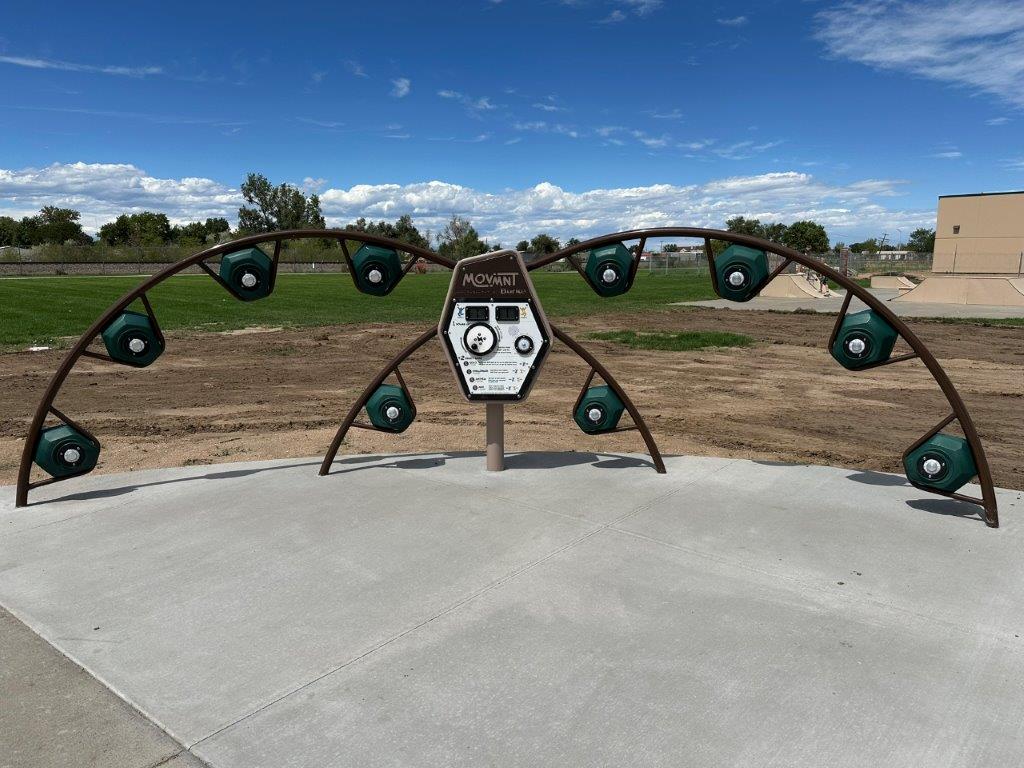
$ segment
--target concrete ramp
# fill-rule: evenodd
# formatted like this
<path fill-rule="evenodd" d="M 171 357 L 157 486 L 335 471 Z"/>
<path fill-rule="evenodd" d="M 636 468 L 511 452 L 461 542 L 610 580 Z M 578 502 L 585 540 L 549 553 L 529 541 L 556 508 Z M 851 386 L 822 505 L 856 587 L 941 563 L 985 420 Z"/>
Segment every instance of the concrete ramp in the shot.
<path fill-rule="evenodd" d="M 810 296 L 816 298 L 827 298 L 835 295 L 825 285 L 824 292 L 819 291 L 816 283 L 810 283 L 803 274 L 794 274 L 786 273 L 778 276 L 771 281 L 760 292 L 759 296 L 773 298 L 804 298 Z"/>
<path fill-rule="evenodd" d="M 870 283 L 870 287 L 875 289 L 908 291 L 916 288 L 918 284 L 901 275 L 872 275 Z"/>
<path fill-rule="evenodd" d="M 509 455 L 506 472 L 485 472 L 482 455 L 345 456 L 327 477 L 317 477 L 318 458 L 95 475 L 38 489 L 31 507 L 15 509 L 13 488 L 0 488 L 0 603 L 215 768 L 281 768 L 285 766 L 503 766 L 729 767 L 1018 766 L 1024 751 L 1024 571 L 1021 559 L 1021 492 L 998 490 L 1004 527 L 987 529 L 974 506 L 920 492 L 899 476 L 855 470 L 702 457 L 666 457 L 667 475 L 656 475 L 645 456 L 578 453 Z M 76 754 L 59 765 L 84 765 Z"/>
<path fill-rule="evenodd" d="M 914 289 L 907 292 L 892 300 L 912 302 L 1024 307 L 1024 278 L 1016 276 L 993 276 L 971 275 L 969 276 L 935 276 L 927 278 Z"/>

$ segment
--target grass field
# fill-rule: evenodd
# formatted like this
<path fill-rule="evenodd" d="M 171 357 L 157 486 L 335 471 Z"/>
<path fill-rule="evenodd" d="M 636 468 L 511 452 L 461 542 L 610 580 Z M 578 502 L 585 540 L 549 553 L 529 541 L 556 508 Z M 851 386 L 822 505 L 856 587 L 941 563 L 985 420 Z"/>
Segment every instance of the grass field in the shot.
<path fill-rule="evenodd" d="M 645 333 L 637 333 L 631 330 L 596 332 L 588 334 L 588 338 L 610 341 L 623 344 L 633 349 L 668 351 L 688 351 L 713 347 L 749 347 L 755 342 L 750 336 L 728 332 L 708 331 L 696 331 Z"/>
<path fill-rule="evenodd" d="M 279 274 L 275 293 L 267 299 L 246 303 L 237 301 L 212 280 L 202 275 L 178 276 L 165 281 L 148 294 L 163 329 L 193 329 L 217 331 L 254 326 L 292 327 L 389 321 L 435 323 L 449 284 L 449 272 L 408 276 L 389 297 L 378 298 L 358 293 L 347 274 Z M 0 279 L 0 348 L 9 349 L 36 345 L 53 345 L 82 333 L 106 307 L 145 278 L 137 276 L 67 277 Z M 550 317 L 648 309 L 674 302 L 715 299 L 707 273 L 678 270 L 670 273 L 638 274 L 633 289 L 623 296 L 602 300 L 574 273 L 534 272 L 533 279 L 545 309 Z"/>

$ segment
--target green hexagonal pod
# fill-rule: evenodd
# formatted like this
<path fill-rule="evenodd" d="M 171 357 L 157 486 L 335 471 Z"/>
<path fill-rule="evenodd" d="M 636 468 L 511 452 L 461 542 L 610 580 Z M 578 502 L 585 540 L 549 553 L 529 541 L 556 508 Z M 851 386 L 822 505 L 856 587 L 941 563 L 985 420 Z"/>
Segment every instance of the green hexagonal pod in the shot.
<path fill-rule="evenodd" d="M 156 360 L 164 350 L 164 343 L 154 328 L 148 315 L 125 310 L 100 333 L 109 356 L 119 362 L 136 367 L 146 367 Z"/>
<path fill-rule="evenodd" d="M 744 302 L 754 298 L 767 280 L 769 272 L 766 252 L 740 245 L 732 244 L 714 259 L 717 281 L 717 292 L 723 298 L 733 301 Z"/>
<path fill-rule="evenodd" d="M 367 244 L 363 244 L 352 257 L 355 283 L 359 291 L 372 295 L 383 296 L 390 292 L 397 284 L 402 276 L 401 260 L 396 250 Z"/>
<path fill-rule="evenodd" d="M 253 247 L 222 256 L 219 275 L 243 301 L 251 301 L 266 297 L 271 293 L 272 260 L 260 249 Z"/>
<path fill-rule="evenodd" d="M 575 410 L 574 419 L 581 430 L 589 434 L 596 434 L 610 431 L 615 429 L 621 417 L 625 407 L 623 403 L 611 388 L 605 384 L 589 388 Z"/>
<path fill-rule="evenodd" d="M 629 282 L 632 265 L 632 257 L 628 249 L 622 243 L 618 243 L 590 250 L 585 266 L 584 273 L 595 292 L 604 297 L 609 297 L 624 294 L 629 288 Z"/>
<path fill-rule="evenodd" d="M 939 432 L 906 456 L 904 462 L 906 476 L 914 484 L 950 493 L 955 491 L 968 482 L 978 473 L 967 439 Z"/>
<path fill-rule="evenodd" d="M 99 445 L 69 425 L 64 424 L 42 429 L 35 453 L 35 463 L 53 477 L 63 478 L 87 473 L 96 466 L 100 450 Z"/>
<path fill-rule="evenodd" d="M 400 386 L 389 384 L 381 384 L 368 399 L 366 406 L 367 413 L 372 424 L 380 429 L 397 433 L 404 432 L 414 420 L 416 415 L 415 408 Z"/>
<path fill-rule="evenodd" d="M 889 359 L 899 333 L 884 319 L 871 309 L 845 315 L 830 351 L 833 357 L 847 369 L 854 370 Z"/>

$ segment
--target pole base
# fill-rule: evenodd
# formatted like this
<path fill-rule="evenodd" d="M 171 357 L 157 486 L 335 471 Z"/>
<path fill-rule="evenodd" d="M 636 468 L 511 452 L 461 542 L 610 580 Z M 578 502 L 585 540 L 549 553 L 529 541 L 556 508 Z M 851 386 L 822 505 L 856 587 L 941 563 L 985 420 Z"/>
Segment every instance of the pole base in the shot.
<path fill-rule="evenodd" d="M 504 444 L 504 403 L 486 403 L 486 470 L 491 471 L 503 471 L 505 467 Z"/>

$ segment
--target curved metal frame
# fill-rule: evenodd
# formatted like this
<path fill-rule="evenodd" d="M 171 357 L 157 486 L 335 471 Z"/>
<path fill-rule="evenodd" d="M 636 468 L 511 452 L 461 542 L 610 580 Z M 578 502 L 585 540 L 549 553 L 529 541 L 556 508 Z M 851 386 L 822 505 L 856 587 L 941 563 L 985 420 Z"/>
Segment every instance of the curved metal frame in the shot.
<path fill-rule="evenodd" d="M 373 425 L 356 421 L 357 417 L 379 386 L 393 373 L 411 401 L 411 397 L 401 376 L 400 365 L 426 343 L 439 334 L 436 326 L 424 332 L 389 361 L 370 382 L 350 409 L 338 429 L 321 463 L 319 475 L 327 475 L 346 435 L 352 427 L 384 432 Z M 634 423 L 633 427 L 622 428 L 614 431 L 619 432 L 635 429 L 640 432 L 656 470 L 660 475 L 667 472 L 660 452 L 651 432 L 636 407 L 620 385 L 603 365 L 586 350 L 568 335 L 552 324 L 551 329 L 554 336 L 568 347 L 589 365 L 591 370 L 584 388 L 588 386 L 595 373 L 601 377 L 622 401 Z"/>
<path fill-rule="evenodd" d="M 125 294 L 107 309 L 82 335 L 76 344 L 70 348 L 52 377 L 36 409 L 26 437 L 19 468 L 16 496 L 16 507 L 26 506 L 30 489 L 80 475 L 72 475 L 66 478 L 51 478 L 35 483 L 29 482 L 36 447 L 47 416 L 52 414 L 62 421 L 68 420 L 52 407 L 59 390 L 79 359 L 84 356 L 110 361 L 108 356 L 89 351 L 88 347 L 110 322 L 136 300 L 141 299 L 150 317 L 156 320 L 145 294 L 158 284 L 196 264 L 237 299 L 239 295 L 205 263 L 208 259 L 262 243 L 275 242 L 275 247 L 272 259 L 271 286 L 276 282 L 277 267 L 283 242 L 287 240 L 308 239 L 339 239 L 351 272 L 346 240 L 388 247 L 408 254 L 412 257 L 403 274 L 403 278 L 415 260 L 424 259 L 451 269 L 455 263 L 429 250 L 394 240 L 358 231 L 331 229 L 301 229 L 258 234 L 223 243 L 186 258 L 156 273 Z"/>
<path fill-rule="evenodd" d="M 998 510 L 989 464 L 970 414 L 942 366 L 912 330 L 883 303 L 851 279 L 822 262 L 797 251 L 756 237 L 718 230 L 688 227 L 667 227 L 625 231 L 594 238 L 560 250 L 526 265 L 529 272 L 565 258 L 584 278 L 583 270 L 572 256 L 583 251 L 631 240 L 638 240 L 629 277 L 630 285 L 636 273 L 644 246 L 649 238 L 680 237 L 703 239 L 713 284 L 717 287 L 712 240 L 750 247 L 775 254 L 784 259 L 760 288 L 784 270 L 791 263 L 799 263 L 835 281 L 846 289 L 847 295 L 832 332 L 830 347 L 854 296 L 887 321 L 914 352 L 890 359 L 869 368 L 920 358 L 947 399 L 952 413 L 911 447 L 911 451 L 954 420 L 959 423 L 970 448 L 982 493 L 981 499 L 912 484 L 921 490 L 976 504 L 984 508 L 986 525 L 998 528 Z M 400 277 L 405 277 L 419 258 L 453 269 L 454 262 L 429 250 L 364 232 L 333 229 L 302 229 L 259 234 L 220 244 L 187 258 L 155 274 L 117 300 L 91 325 L 67 353 L 52 377 L 36 409 L 25 440 L 18 475 L 16 506 L 26 506 L 30 489 L 69 478 L 51 478 L 32 484 L 30 478 L 35 451 L 47 416 L 51 415 L 73 426 L 77 426 L 53 406 L 57 393 L 78 360 L 84 356 L 110 360 L 108 356 L 89 351 L 88 347 L 116 315 L 140 299 L 159 333 L 159 326 L 146 294 L 152 287 L 196 264 L 233 295 L 239 295 L 205 263 L 210 258 L 267 242 L 275 243 L 271 272 L 271 287 L 275 281 L 283 241 L 298 239 L 338 239 L 354 281 L 346 240 L 388 247 L 411 256 Z M 438 332 L 434 327 L 413 341 L 374 378 L 342 423 L 321 466 L 320 475 L 327 474 L 348 428 L 362 426 L 354 420 L 371 394 L 394 371 L 404 391 L 408 392 L 397 366 Z M 644 421 L 621 387 L 600 363 L 568 335 L 552 326 L 553 333 L 591 366 L 588 384 L 597 372 L 620 397 L 641 434 L 659 472 L 665 472 L 659 451 Z"/>
<path fill-rule="evenodd" d="M 859 370 L 920 358 L 940 388 L 951 408 L 951 415 L 908 449 L 907 454 L 954 420 L 959 423 L 972 453 L 982 494 L 981 499 L 957 493 L 949 493 L 908 481 L 917 489 L 979 505 L 984 509 L 984 520 L 989 527 L 998 528 L 998 508 L 990 467 L 974 423 L 961 397 L 937 359 L 908 325 L 882 302 L 853 280 L 823 262 L 790 248 L 748 235 L 718 230 L 688 227 L 665 227 L 625 231 L 594 238 L 563 249 L 528 264 L 531 271 L 565 258 L 578 270 L 582 272 L 571 256 L 579 252 L 629 240 L 639 240 L 631 275 L 635 272 L 646 241 L 651 238 L 676 237 L 704 239 L 712 282 L 717 283 L 712 244 L 713 240 L 746 246 L 781 256 L 783 261 L 769 276 L 761 288 L 785 269 L 789 263 L 799 263 L 831 279 L 846 289 L 846 297 L 829 340 L 830 348 L 854 296 L 886 320 L 912 349 L 912 354 L 899 356 Z"/>

